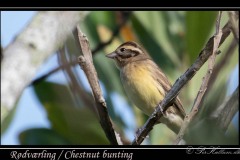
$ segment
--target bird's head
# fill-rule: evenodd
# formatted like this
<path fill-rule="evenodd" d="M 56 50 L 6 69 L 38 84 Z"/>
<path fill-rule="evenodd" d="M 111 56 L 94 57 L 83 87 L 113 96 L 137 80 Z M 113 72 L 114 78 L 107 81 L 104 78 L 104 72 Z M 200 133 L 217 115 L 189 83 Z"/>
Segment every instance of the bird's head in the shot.
<path fill-rule="evenodd" d="M 149 59 L 149 57 L 146 51 L 139 45 L 135 42 L 131 41 L 129 41 L 120 45 L 116 50 L 111 53 L 107 54 L 106 57 L 114 59 L 116 63 L 118 68 L 120 68 L 129 63 L 136 61 L 145 59 Z"/>

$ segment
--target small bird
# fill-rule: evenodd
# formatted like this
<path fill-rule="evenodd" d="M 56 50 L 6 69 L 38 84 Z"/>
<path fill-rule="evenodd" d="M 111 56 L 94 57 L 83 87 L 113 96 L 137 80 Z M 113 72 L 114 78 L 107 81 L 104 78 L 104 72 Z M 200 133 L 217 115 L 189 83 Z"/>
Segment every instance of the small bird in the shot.
<path fill-rule="evenodd" d="M 147 115 L 150 116 L 153 112 L 155 108 L 164 98 L 166 94 L 171 88 L 171 84 L 163 72 L 151 58 L 147 52 L 139 45 L 136 42 L 130 41 L 122 44 L 113 52 L 106 55 L 106 57 L 114 59 L 117 67 L 120 71 L 120 75 L 122 84 L 129 99 L 141 110 Z M 185 116 L 185 112 L 180 101 L 178 96 L 167 110 L 163 112 L 164 116 L 161 117 L 159 122 L 164 124 L 174 132 L 177 134 L 178 133 L 183 122 Z"/>

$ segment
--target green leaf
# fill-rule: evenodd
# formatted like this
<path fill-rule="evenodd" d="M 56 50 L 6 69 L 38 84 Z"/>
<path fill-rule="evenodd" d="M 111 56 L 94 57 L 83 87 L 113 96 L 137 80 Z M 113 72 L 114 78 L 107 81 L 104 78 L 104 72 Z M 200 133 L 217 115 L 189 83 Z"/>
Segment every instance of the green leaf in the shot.
<path fill-rule="evenodd" d="M 183 28 L 183 23 L 180 27 L 180 24 L 173 15 L 177 15 L 178 13 L 179 12 L 174 12 L 160 11 L 162 12 L 157 11 L 153 11 L 151 12 L 135 12 L 136 17 L 137 17 L 145 29 L 147 30 L 148 34 L 146 37 L 152 37 L 161 48 L 162 50 L 163 51 L 158 54 L 164 54 L 166 55 L 168 59 L 170 59 L 175 66 L 180 66 L 180 64 L 178 56 L 177 47 L 173 45 L 173 39 L 176 39 L 176 35 L 179 31 L 177 30 L 173 27 L 172 26 L 177 24 L 178 25 L 178 29 Z M 179 41 L 178 44 L 182 44 L 182 41 Z M 155 52 L 159 50 L 155 50 L 154 52 Z M 138 31 L 137 36 L 139 33 Z"/>
<path fill-rule="evenodd" d="M 19 138 L 21 146 L 22 145 L 64 145 L 71 144 L 69 141 L 62 136 L 60 135 L 55 131 L 51 129 L 43 128 L 33 128 L 24 131 L 20 133 Z"/>
<path fill-rule="evenodd" d="M 179 55 L 178 56 L 178 58 L 175 57 L 177 55 L 173 55 L 174 57 L 173 57 L 175 61 L 173 61 L 179 65 L 176 66 L 181 67 L 182 67 L 182 65 L 181 61 L 183 61 L 183 59 L 185 52 L 185 44 L 186 46 L 185 39 L 185 12 L 183 11 L 166 11 L 168 12 L 164 12 L 163 16 L 166 22 L 167 22 L 165 27 L 166 29 L 166 33 L 165 38 L 166 36 L 168 41 L 169 45 L 167 45 L 173 48 L 175 52 L 167 52 L 168 54 L 170 53 Z M 164 44 L 161 46 L 165 46 Z M 168 50 L 170 50 L 169 48 Z M 162 39 L 162 36 L 161 37 Z"/>
<path fill-rule="evenodd" d="M 237 137 L 231 137 L 227 136 L 222 132 L 219 129 L 216 125 L 216 119 L 204 118 L 206 119 L 202 119 L 194 123 L 195 122 L 191 123 L 191 124 L 189 128 L 188 134 L 186 134 L 184 138 L 187 142 L 187 144 L 192 145 L 228 145 L 233 144 L 231 145 L 236 145 L 239 143 L 236 140 Z"/>
<path fill-rule="evenodd" d="M 86 106 L 78 106 L 74 102 L 72 97 L 67 87 L 64 85 L 48 82 L 43 82 L 34 86 L 35 91 L 40 101 L 44 106 L 48 114 L 48 117 L 52 125 L 52 128 L 67 139 L 74 144 L 109 144 L 103 131 L 97 119 L 97 115 L 93 114 L 93 112 Z"/>
<path fill-rule="evenodd" d="M 92 19 L 92 22 L 93 20 L 96 24 L 101 25 L 99 24 L 104 25 L 113 30 L 116 26 L 117 22 L 116 21 L 116 17 L 114 13 L 115 12 L 107 11 L 94 11 L 96 12 L 90 12 L 92 13 L 88 16 Z"/>
<path fill-rule="evenodd" d="M 155 39 L 151 36 L 149 32 L 140 21 L 137 17 L 133 15 L 131 18 L 133 27 L 140 41 L 141 41 L 145 48 L 154 60 L 155 62 L 159 64 L 160 67 L 165 71 L 169 73 L 172 71 L 175 65 L 173 63 L 165 53 L 164 55 L 164 52 Z"/>
<path fill-rule="evenodd" d="M 213 27 L 216 21 L 216 18 L 217 12 L 213 11 L 189 11 L 187 12 L 186 13 L 186 41 L 187 53 L 189 54 L 190 62 L 191 63 L 194 61 L 209 38 L 211 32 L 212 34 L 213 30 Z"/>
<path fill-rule="evenodd" d="M 91 49 L 94 49 L 95 46 L 101 42 L 100 39 L 97 29 L 99 25 L 103 25 L 107 27 L 108 28 L 113 30 L 117 25 L 115 16 L 113 12 L 107 11 L 94 11 L 96 12 L 91 12 L 86 18 L 83 24 L 82 22 L 80 25 L 83 32 L 84 33 L 85 33 L 89 40 L 91 47 Z"/>

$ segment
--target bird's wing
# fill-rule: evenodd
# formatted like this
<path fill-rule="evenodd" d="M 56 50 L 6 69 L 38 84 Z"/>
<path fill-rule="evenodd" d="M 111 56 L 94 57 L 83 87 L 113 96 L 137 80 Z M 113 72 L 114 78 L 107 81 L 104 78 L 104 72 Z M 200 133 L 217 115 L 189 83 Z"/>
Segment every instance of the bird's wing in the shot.
<path fill-rule="evenodd" d="M 153 62 L 149 62 L 154 64 L 152 66 L 156 67 L 151 70 L 155 72 L 153 74 L 155 75 L 152 77 L 156 78 L 156 79 L 162 87 L 164 89 L 165 93 L 166 96 L 166 93 L 170 90 L 172 86 L 171 84 L 164 73 L 162 71 L 152 60 L 149 60 Z M 179 110 L 181 112 L 182 116 L 182 118 L 184 118 L 186 114 L 181 102 L 179 98 L 177 96 L 175 100 L 173 103 Z"/>

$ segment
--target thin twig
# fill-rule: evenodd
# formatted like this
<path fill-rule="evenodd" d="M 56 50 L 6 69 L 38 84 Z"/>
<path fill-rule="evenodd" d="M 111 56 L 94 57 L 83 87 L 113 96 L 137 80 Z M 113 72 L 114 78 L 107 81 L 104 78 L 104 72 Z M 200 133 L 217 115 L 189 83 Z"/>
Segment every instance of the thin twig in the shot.
<path fill-rule="evenodd" d="M 61 70 L 62 70 L 67 67 L 73 66 L 77 64 L 78 64 L 78 60 L 74 60 L 65 64 L 62 64 L 51 70 L 47 73 L 43 75 L 38 78 L 37 78 L 30 83 L 29 86 L 34 85 L 35 85 L 40 82 L 44 80 L 51 75 Z"/>
<path fill-rule="evenodd" d="M 207 89 L 209 80 L 211 76 L 212 72 L 215 62 L 215 60 L 222 35 L 222 30 L 221 32 L 220 26 L 221 14 L 222 12 L 220 11 L 217 19 L 216 26 L 216 32 L 214 38 L 212 54 L 209 59 L 208 65 L 208 69 L 206 75 L 203 79 L 203 81 L 199 90 L 197 96 L 195 100 L 192 108 L 190 112 L 185 118 L 181 128 L 174 143 L 175 144 L 177 145 L 182 139 L 190 123 L 196 115 L 198 112 L 201 106 L 202 105 L 200 105 L 203 99 L 204 94 Z"/>
<path fill-rule="evenodd" d="M 238 20 L 239 22 L 239 17 L 238 13 L 239 15 L 238 11 L 229 11 L 228 14 L 229 14 L 229 18 L 231 23 L 231 27 L 234 37 L 239 44 L 239 25 L 237 24 L 239 24 Z"/>
<path fill-rule="evenodd" d="M 92 50 L 92 54 L 94 55 L 104 48 L 108 45 L 111 44 L 114 39 L 119 33 L 123 26 L 125 25 L 129 18 L 131 14 L 131 12 L 126 12 L 128 13 L 124 13 L 124 17 L 122 21 L 116 28 L 113 32 L 112 36 L 111 37 L 108 41 L 101 43 L 100 43 Z M 78 64 L 78 60 L 73 60 L 73 61 L 66 63 L 68 64 L 63 64 L 53 69 L 47 73 L 36 79 L 32 81 L 29 85 L 29 86 L 34 85 L 44 80 L 45 79 L 49 76 L 60 70 L 64 69 L 65 67 L 77 65 Z"/>
<path fill-rule="evenodd" d="M 218 64 L 217 63 L 213 70 L 212 75 L 209 81 L 208 88 L 208 89 L 205 94 L 205 97 L 211 89 L 213 85 L 213 84 L 217 78 L 220 72 L 225 65 L 228 64 L 229 61 L 234 52 L 234 51 L 236 48 L 238 43 L 237 43 L 235 39 L 233 39 L 224 56 L 223 58 L 222 56 L 222 58 Z"/>
<path fill-rule="evenodd" d="M 78 26 L 76 30 L 74 32 L 74 36 L 77 42 L 78 42 L 83 55 L 79 56 L 79 59 L 78 57 L 80 67 L 82 68 L 86 75 L 89 83 L 92 89 L 93 94 L 95 101 L 96 107 L 98 112 L 100 123 L 108 139 L 112 145 L 118 145 L 118 141 L 117 141 L 114 129 L 113 129 L 111 121 L 108 115 L 107 106 L 100 87 L 96 71 L 92 61 L 92 55 L 87 37 L 83 34 Z"/>
<path fill-rule="evenodd" d="M 205 46 L 205 48 L 200 52 L 199 56 L 189 69 L 177 80 L 162 102 L 157 106 L 155 110 L 144 125 L 140 130 L 139 134 L 136 136 L 132 143 L 134 145 L 138 145 L 142 143 L 142 142 L 152 129 L 155 124 L 162 115 L 161 108 L 165 111 L 170 105 L 173 100 L 174 100 L 179 93 L 183 86 L 187 84 L 187 82 L 191 80 L 191 79 L 201 67 L 208 59 L 211 55 L 213 50 L 214 40 L 214 36 L 210 38 Z M 227 22 L 225 26 L 223 27 L 221 40 L 219 46 L 222 44 L 229 35 L 231 31 L 229 28 L 231 23 Z"/>
<path fill-rule="evenodd" d="M 64 73 L 66 73 L 65 75 L 67 80 L 69 80 L 69 84 L 71 91 L 72 95 L 76 98 L 73 98 L 79 103 L 77 104 L 82 104 L 82 106 L 86 106 L 90 108 L 93 112 L 94 113 L 96 114 L 96 110 L 94 106 L 94 104 L 91 99 L 91 98 L 88 93 L 84 91 L 82 87 L 79 85 L 78 81 L 71 68 L 71 66 L 67 66 L 63 64 L 67 64 L 68 62 L 65 51 L 65 48 L 63 47 L 59 50 L 58 57 L 59 64 L 65 66 L 65 68 L 63 68 Z"/>
<path fill-rule="evenodd" d="M 219 108 L 221 108 L 221 110 L 217 116 L 217 124 L 222 131 L 225 133 L 232 119 L 236 113 L 239 109 L 239 87 L 236 88 L 236 89 L 229 99 L 222 104 Z"/>

